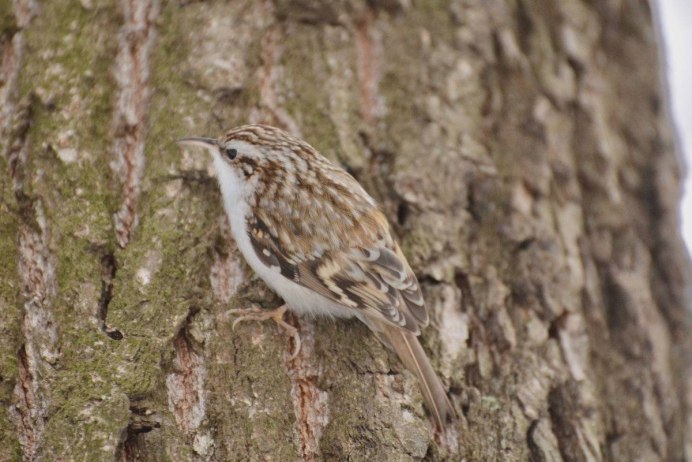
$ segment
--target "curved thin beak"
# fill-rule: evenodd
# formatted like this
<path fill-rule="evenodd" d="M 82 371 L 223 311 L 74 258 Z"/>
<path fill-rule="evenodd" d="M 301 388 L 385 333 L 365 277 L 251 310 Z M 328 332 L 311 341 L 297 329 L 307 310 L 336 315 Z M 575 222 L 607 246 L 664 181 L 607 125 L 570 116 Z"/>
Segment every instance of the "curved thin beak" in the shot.
<path fill-rule="evenodd" d="M 203 137 L 185 137 L 187 138 L 178 139 L 176 142 L 179 144 L 190 146 L 195 146 L 210 149 L 218 146 L 218 142 L 216 139 Z"/>

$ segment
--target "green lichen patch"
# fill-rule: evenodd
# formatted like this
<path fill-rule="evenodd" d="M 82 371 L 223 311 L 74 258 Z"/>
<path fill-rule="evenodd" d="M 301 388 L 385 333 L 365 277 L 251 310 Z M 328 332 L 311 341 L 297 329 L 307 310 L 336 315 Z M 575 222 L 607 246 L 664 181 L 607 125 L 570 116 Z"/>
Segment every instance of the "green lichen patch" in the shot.
<path fill-rule="evenodd" d="M 11 38 L 19 29 L 11 0 L 0 0 L 0 43 Z"/>
<path fill-rule="evenodd" d="M 56 409 L 46 424 L 45 430 L 40 449 L 43 459 L 50 460 L 74 460 L 81 456 L 88 456 L 88 461 L 112 461 L 115 452 L 127 426 L 129 415 L 129 401 L 124 394 L 115 393 L 98 396 L 84 393 L 85 389 L 75 389 L 72 398 Z"/>
<path fill-rule="evenodd" d="M 20 298 L 20 288 L 17 279 L 18 270 L 17 263 L 16 241 L 19 229 L 19 223 L 12 209 L 17 206 L 13 202 L 14 195 L 10 188 L 9 181 L 0 181 L 0 460 L 20 460 L 19 444 L 15 436 L 15 423 L 10 420 L 10 406 L 14 401 L 14 389 L 17 378 L 17 354 L 21 340 L 21 326 L 22 304 Z M 4 175 L 8 170 L 4 158 L 0 157 L 0 176 Z"/>
<path fill-rule="evenodd" d="M 0 384 L 0 390 L 4 390 L 2 383 L 9 383 L 9 377 L 16 377 L 16 353 L 19 343 L 17 328 L 21 317 L 20 287 L 17 278 L 18 272 L 16 242 L 20 227 L 19 219 L 16 214 L 18 207 L 16 203 L 10 181 L 1 181 L 0 186 L 0 306 L 3 306 L 0 310 L 0 374 L 4 379 Z M 9 168 L 4 158 L 0 156 L 0 171 L 8 172 Z M 0 399 L 4 400 L 7 396 L 4 392 L 0 391 Z"/>

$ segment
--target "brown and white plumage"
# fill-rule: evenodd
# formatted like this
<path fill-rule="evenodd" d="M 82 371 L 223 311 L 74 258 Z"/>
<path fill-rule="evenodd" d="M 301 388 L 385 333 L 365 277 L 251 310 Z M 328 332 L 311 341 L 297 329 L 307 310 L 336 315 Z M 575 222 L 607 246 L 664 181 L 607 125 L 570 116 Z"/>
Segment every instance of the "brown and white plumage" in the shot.
<path fill-rule="evenodd" d="M 291 309 L 300 313 L 325 314 L 344 317 L 356 316 L 368 325 L 385 344 L 396 352 L 405 364 L 421 381 L 424 396 L 439 428 L 453 412 L 444 389 L 416 337 L 429 319 L 417 279 L 391 234 L 389 224 L 372 199 L 352 176 L 326 159 L 308 144 L 276 128 L 262 125 L 247 125 L 230 130 L 222 139 L 188 138 L 180 141 L 204 146 L 212 153 L 233 235 L 250 266 L 282 297 Z"/>

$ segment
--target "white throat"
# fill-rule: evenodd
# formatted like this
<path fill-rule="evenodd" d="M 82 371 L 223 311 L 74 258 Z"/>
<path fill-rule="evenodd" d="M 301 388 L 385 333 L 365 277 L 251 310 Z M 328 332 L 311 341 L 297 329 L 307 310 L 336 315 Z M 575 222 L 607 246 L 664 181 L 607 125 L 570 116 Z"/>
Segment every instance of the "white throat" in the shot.
<path fill-rule="evenodd" d="M 215 168 L 222 196 L 223 205 L 230 225 L 233 236 L 240 250 L 247 260 L 248 256 L 248 251 L 254 253 L 247 234 L 247 218 L 250 212 L 248 201 L 248 192 L 244 183 L 237 172 L 227 165 L 218 153 L 212 153 Z"/>

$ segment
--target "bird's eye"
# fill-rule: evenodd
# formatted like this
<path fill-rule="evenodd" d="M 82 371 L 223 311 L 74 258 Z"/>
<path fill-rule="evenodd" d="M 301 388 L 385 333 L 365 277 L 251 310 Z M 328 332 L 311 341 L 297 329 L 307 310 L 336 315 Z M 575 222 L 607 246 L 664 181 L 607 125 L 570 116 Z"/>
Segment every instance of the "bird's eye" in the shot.
<path fill-rule="evenodd" d="M 225 151 L 226 156 L 229 160 L 233 160 L 236 158 L 237 154 L 237 149 L 233 148 L 227 148 Z"/>

